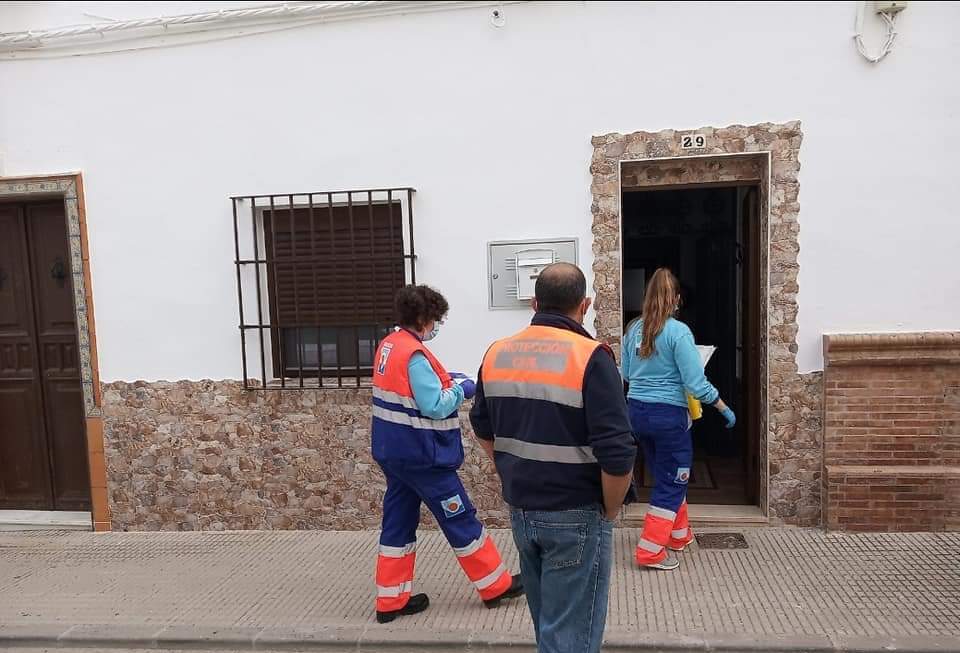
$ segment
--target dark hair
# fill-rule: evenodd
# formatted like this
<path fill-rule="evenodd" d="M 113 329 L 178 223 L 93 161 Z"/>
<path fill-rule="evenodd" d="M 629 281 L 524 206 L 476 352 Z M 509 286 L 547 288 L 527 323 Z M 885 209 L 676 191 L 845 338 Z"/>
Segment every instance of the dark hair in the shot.
<path fill-rule="evenodd" d="M 395 296 L 395 308 L 397 321 L 400 326 L 409 327 L 419 330 L 431 321 L 439 321 L 443 319 L 449 310 L 448 302 L 440 293 L 425 285 L 408 285 L 399 289 Z"/>
<path fill-rule="evenodd" d="M 577 266 L 567 263 L 555 263 L 543 269 L 537 279 L 535 286 L 535 294 L 538 311 L 568 314 L 577 308 L 586 296 L 586 280 L 584 274 Z"/>

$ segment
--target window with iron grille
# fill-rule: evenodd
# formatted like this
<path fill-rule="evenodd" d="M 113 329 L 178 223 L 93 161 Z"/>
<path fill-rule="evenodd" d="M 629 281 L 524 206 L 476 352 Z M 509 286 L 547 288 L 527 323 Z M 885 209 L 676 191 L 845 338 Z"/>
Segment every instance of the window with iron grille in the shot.
<path fill-rule="evenodd" d="M 376 346 L 393 326 L 393 300 L 396 290 L 406 283 L 416 283 L 412 231 L 414 188 L 396 188 L 232 197 L 244 387 L 263 387 L 289 388 L 362 386 L 370 379 Z"/>

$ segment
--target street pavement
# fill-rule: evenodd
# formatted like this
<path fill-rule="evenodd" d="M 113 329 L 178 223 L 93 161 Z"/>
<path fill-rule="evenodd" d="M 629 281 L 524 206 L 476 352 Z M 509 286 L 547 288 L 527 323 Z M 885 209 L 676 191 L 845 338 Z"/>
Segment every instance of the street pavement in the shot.
<path fill-rule="evenodd" d="M 380 626 L 373 618 L 373 570 L 378 539 L 375 532 L 263 531 L 215 533 L 0 533 L 0 648 L 169 649 L 379 651 L 533 650 L 532 627 L 522 599 L 495 610 L 485 609 L 469 586 L 441 535 L 434 531 L 420 533 L 416 589 L 432 596 L 427 612 Z M 694 545 L 681 555 L 682 567 L 674 572 L 639 571 L 631 562 L 637 531 L 617 529 L 605 651 L 960 651 L 960 533 L 894 534 L 835 534 L 812 529 L 742 528 L 746 549 L 715 549 Z M 508 531 L 492 531 L 508 562 L 516 569 L 516 554 Z"/>

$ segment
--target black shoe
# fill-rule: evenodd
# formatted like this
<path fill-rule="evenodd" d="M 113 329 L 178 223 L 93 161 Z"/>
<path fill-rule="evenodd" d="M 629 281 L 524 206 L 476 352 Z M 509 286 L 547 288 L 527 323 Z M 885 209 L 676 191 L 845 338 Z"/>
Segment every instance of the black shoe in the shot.
<path fill-rule="evenodd" d="M 377 610 L 376 617 L 378 623 L 383 624 L 391 622 L 397 617 L 403 615 L 412 615 L 422 612 L 428 608 L 429 604 L 429 599 L 426 594 L 422 593 L 411 596 L 407 604 L 402 608 L 398 610 L 382 612 Z"/>
<path fill-rule="evenodd" d="M 524 595 L 524 589 L 520 574 L 516 574 L 512 576 L 512 582 L 510 587 L 500 595 L 491 599 L 485 600 L 484 604 L 486 608 L 491 609 L 499 607 L 502 601 Z"/>

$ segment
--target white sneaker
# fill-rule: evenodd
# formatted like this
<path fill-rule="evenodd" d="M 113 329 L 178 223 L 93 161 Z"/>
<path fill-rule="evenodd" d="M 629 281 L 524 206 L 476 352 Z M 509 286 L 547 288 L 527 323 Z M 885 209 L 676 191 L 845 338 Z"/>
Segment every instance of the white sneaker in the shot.
<path fill-rule="evenodd" d="M 678 557 L 668 550 L 667 555 L 664 559 L 657 563 L 645 564 L 644 567 L 660 570 L 672 570 L 677 569 L 680 565 Z"/>

